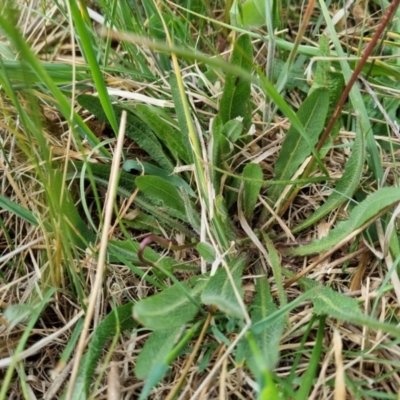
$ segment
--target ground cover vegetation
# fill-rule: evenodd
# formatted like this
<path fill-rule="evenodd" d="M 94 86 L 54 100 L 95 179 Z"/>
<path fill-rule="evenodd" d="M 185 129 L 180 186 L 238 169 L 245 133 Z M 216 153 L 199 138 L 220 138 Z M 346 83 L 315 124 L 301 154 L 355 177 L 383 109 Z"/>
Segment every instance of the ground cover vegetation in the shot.
<path fill-rule="evenodd" d="M 278 0 L 96 1 L 4 1 L 0 11 L 0 160 L 1 182 L 0 205 L 0 319 L 0 400 L 13 398 L 118 399 L 397 399 L 400 388 L 399 271 L 399 204 L 400 30 L 398 1 L 311 1 L 304 3 Z"/>

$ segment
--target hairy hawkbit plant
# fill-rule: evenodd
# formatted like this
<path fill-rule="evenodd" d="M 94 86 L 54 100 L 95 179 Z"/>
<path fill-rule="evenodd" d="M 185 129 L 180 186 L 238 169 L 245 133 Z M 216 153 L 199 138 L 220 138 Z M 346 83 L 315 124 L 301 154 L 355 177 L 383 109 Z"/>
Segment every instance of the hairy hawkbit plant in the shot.
<path fill-rule="evenodd" d="M 97 1 L 95 9 L 74 0 L 27 6 L 20 1 L 1 10 L 0 83 L 2 94 L 0 165 L 4 175 L 0 195 L 2 253 L 0 257 L 4 344 L 0 364 L 4 370 L 0 398 L 23 397 L 82 399 L 99 398 L 217 398 L 301 399 L 310 398 L 397 398 L 398 386 L 398 266 L 400 250 L 397 228 L 399 136 L 397 127 L 399 78 L 397 1 L 381 5 L 357 3 L 353 9 L 329 7 L 322 1 L 303 5 L 253 0 L 226 2 L 222 7 L 211 2 Z"/>

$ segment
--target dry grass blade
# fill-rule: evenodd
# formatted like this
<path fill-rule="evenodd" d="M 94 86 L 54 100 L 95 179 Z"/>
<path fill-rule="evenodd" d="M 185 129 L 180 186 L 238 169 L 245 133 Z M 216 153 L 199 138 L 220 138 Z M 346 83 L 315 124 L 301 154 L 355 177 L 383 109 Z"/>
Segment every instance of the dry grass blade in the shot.
<path fill-rule="evenodd" d="M 76 379 L 78 374 L 81 359 L 85 348 L 90 326 L 94 313 L 98 297 L 101 295 L 101 288 L 103 283 L 107 250 L 107 246 L 109 235 L 109 230 L 111 226 L 111 221 L 117 188 L 119 171 L 119 165 L 122 153 L 126 124 L 126 119 L 127 115 L 124 110 L 120 123 L 120 128 L 118 134 L 116 149 L 113 159 L 112 170 L 111 168 L 109 187 L 107 199 L 105 206 L 103 229 L 101 239 L 96 273 L 96 277 L 89 301 L 88 308 L 85 316 L 85 320 L 81 335 L 79 340 L 67 393 L 67 399 L 72 400 L 72 396 Z"/>

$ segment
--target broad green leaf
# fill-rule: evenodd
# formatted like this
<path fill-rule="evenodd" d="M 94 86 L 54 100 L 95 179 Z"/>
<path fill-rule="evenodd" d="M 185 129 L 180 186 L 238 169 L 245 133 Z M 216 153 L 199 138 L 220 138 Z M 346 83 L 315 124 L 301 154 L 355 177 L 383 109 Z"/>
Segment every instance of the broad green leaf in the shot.
<path fill-rule="evenodd" d="M 134 200 L 135 204 L 150 214 L 157 218 L 159 222 L 177 230 L 191 237 L 193 236 L 193 232 L 190 230 L 183 224 L 175 219 L 173 218 L 179 218 L 186 221 L 186 215 L 171 208 L 163 211 L 161 200 L 157 202 L 157 199 L 153 199 L 153 203 L 149 201 L 149 198 L 139 193 L 137 194 Z M 117 189 L 117 193 L 129 199 L 136 187 L 135 182 L 136 177 L 124 171 L 121 171 L 119 182 Z M 100 185 L 107 188 L 109 183 L 109 177 L 111 165 L 91 164 L 91 168 L 94 181 Z M 70 171 L 76 170 L 81 171 L 84 163 L 80 162 L 74 162 L 75 169 L 71 166 Z M 69 179 L 75 177 L 74 172 L 67 175 Z M 83 178 L 89 179 L 88 170 Z"/>
<path fill-rule="evenodd" d="M 383 322 L 362 313 L 359 304 L 357 300 L 336 291 L 329 287 L 321 287 L 315 282 L 307 278 L 302 278 L 301 282 L 309 294 L 312 293 L 311 299 L 314 305 L 314 310 L 317 315 L 324 316 L 324 315 L 359 325 L 368 327 L 372 329 L 378 329 L 390 334 L 397 338 L 400 338 L 400 331 L 397 325 Z"/>
<path fill-rule="evenodd" d="M 170 74 L 170 82 L 171 92 L 177 116 L 180 132 L 182 138 L 182 142 L 186 148 L 190 163 L 192 163 L 193 159 L 189 137 L 189 132 L 185 114 L 183 102 L 181 96 L 179 89 L 177 78 L 174 74 Z"/>
<path fill-rule="evenodd" d="M 243 124 L 239 121 L 235 119 L 229 121 L 223 126 L 222 131 L 223 136 L 225 136 L 228 140 L 232 144 L 236 142 L 239 138 L 243 131 Z M 222 154 L 224 158 L 225 160 L 228 154 Z M 225 149 L 227 150 L 232 151 L 229 149 Z M 230 146 L 233 148 L 233 145 Z"/>
<path fill-rule="evenodd" d="M 284 88 L 287 92 L 295 91 L 293 90 L 298 89 L 305 93 L 309 93 L 310 89 L 307 83 L 304 78 L 304 69 L 303 64 L 299 65 L 295 62 L 290 69 L 286 78 Z M 279 78 L 280 74 L 285 67 L 285 62 L 278 58 L 274 60 L 273 67 L 273 78 L 276 82 Z"/>
<path fill-rule="evenodd" d="M 162 202 L 165 206 L 170 207 L 186 216 L 185 210 L 185 206 L 178 189 L 173 185 L 167 181 L 162 178 L 155 176 L 144 175 L 136 178 L 135 182 L 138 188 L 145 194 L 150 197 L 152 197 Z"/>
<path fill-rule="evenodd" d="M 312 298 L 314 306 L 314 311 L 318 316 L 327 315 L 341 320 L 350 321 L 355 317 L 359 317 L 363 315 L 360 309 L 359 302 L 355 299 L 335 291 L 329 287 L 322 287 Z"/>
<path fill-rule="evenodd" d="M 314 76 L 314 80 L 309 92 L 310 94 L 319 88 L 324 88 L 329 89 L 329 83 L 331 67 L 331 63 L 330 60 L 326 60 L 322 59 L 323 60 L 318 60 L 317 65 Z M 319 57 L 330 57 L 329 42 L 327 36 L 324 34 L 319 37 Z"/>
<path fill-rule="evenodd" d="M 311 153 L 310 145 L 315 146 L 324 126 L 329 104 L 329 92 L 323 88 L 319 88 L 313 92 L 310 96 L 308 96 L 300 107 L 297 114 L 299 120 L 303 125 L 308 137 L 308 143 L 292 125 L 286 135 L 275 166 L 275 180 L 290 180 L 299 167 L 303 162 Z M 281 185 L 273 185 L 269 191 L 269 198 L 271 203 L 275 204 L 280 195 L 285 188 Z"/>
<path fill-rule="evenodd" d="M 135 328 L 136 323 L 132 318 L 132 311 L 133 303 L 129 303 L 122 306 L 114 308 L 99 324 L 96 328 L 90 342 L 88 350 L 86 354 L 84 363 L 82 363 L 79 374 L 83 379 L 84 389 L 86 394 L 89 395 L 89 391 L 93 376 L 98 363 L 103 354 L 107 341 L 119 332 L 120 333 L 125 330 Z"/>
<path fill-rule="evenodd" d="M 288 249 L 287 253 L 291 255 L 305 255 L 317 253 L 321 253 L 330 249 L 353 232 L 372 219 L 387 207 L 399 202 L 400 200 L 400 189 L 392 187 L 390 188 L 382 188 L 370 195 L 353 209 L 348 220 L 340 222 L 337 227 L 331 231 L 327 236 L 319 240 L 314 240 L 311 244 Z"/>
<path fill-rule="evenodd" d="M 162 255 L 153 250 L 147 246 L 143 253 L 144 258 L 157 265 L 161 270 L 168 271 L 173 271 L 174 269 L 183 270 L 198 270 L 198 267 L 191 265 L 182 265 L 182 263 L 175 260 L 174 258 Z M 109 240 L 108 245 L 109 250 L 114 256 L 118 255 L 128 260 L 136 265 L 142 265 L 141 261 L 138 259 L 137 254 L 141 244 L 132 240 L 121 241 Z"/>
<path fill-rule="evenodd" d="M 352 197 L 360 181 L 364 164 L 365 154 L 364 134 L 358 130 L 352 149 L 352 153 L 345 166 L 345 170 L 343 174 L 336 183 L 336 186 L 333 192 L 325 202 L 307 219 L 295 227 L 292 231 L 294 233 L 299 232 L 322 218 L 330 212 Z"/>
<path fill-rule="evenodd" d="M 225 268 L 224 267 L 220 267 L 214 276 L 210 277 L 208 282 L 201 296 L 201 299 L 204 304 L 217 306 L 222 311 L 237 318 L 243 318 L 243 313 Z M 241 297 L 243 296 L 243 291 L 241 288 L 241 279 L 246 260 L 246 257 L 239 257 L 228 263 L 229 270 L 233 278 L 234 283 Z"/>
<path fill-rule="evenodd" d="M 225 82 L 223 94 L 219 106 L 219 114 L 221 117 L 224 124 L 238 117 L 241 117 L 245 129 L 249 129 L 251 122 L 250 86 L 250 81 L 242 76 L 228 72 L 225 78 Z M 252 61 L 253 47 L 251 43 L 250 36 L 246 35 L 242 35 L 236 40 L 230 61 L 231 64 L 241 67 L 245 71 L 251 72 L 252 66 Z"/>
<path fill-rule="evenodd" d="M 270 326 L 278 321 L 282 316 L 287 315 L 290 311 L 295 309 L 297 307 L 303 302 L 311 298 L 318 290 L 318 288 L 311 288 L 311 289 L 297 297 L 296 299 L 289 303 L 279 308 L 278 309 L 259 321 L 254 323 L 251 328 L 251 332 L 254 334 L 258 334 L 262 332 Z"/>
<path fill-rule="evenodd" d="M 215 261 L 216 257 L 216 253 L 214 247 L 210 244 L 205 242 L 201 242 L 196 245 L 196 248 L 200 255 L 206 262 L 211 263 Z"/>
<path fill-rule="evenodd" d="M 152 106 L 144 105 L 137 105 L 136 108 L 135 114 L 148 126 L 175 157 L 175 158 L 179 158 L 189 165 L 192 161 L 192 157 L 190 151 L 187 147 L 187 142 L 184 138 L 184 135 L 175 129 L 168 123 L 161 118 Z"/>
<path fill-rule="evenodd" d="M 108 188 L 111 169 L 111 165 L 107 164 L 94 163 L 90 163 L 90 168 L 94 181 L 103 187 Z M 117 193 L 125 197 L 129 198 L 132 194 L 136 188 L 135 181 L 135 176 L 125 171 L 121 170 L 119 174 L 119 179 L 118 184 Z M 72 172 L 75 171 L 80 173 L 83 169 L 85 162 L 77 161 L 72 161 L 68 170 Z M 85 179 L 89 179 L 89 171 L 86 170 Z M 69 175 L 70 178 L 72 175 Z"/>
<path fill-rule="evenodd" d="M 142 324 L 150 329 L 159 330 L 177 328 L 182 326 L 193 319 L 199 311 L 200 305 L 196 304 L 199 298 L 201 292 L 206 284 L 206 280 L 200 278 L 192 289 L 189 284 L 184 282 L 176 284 L 155 295 L 139 301 L 134 305 L 133 314 L 134 318 Z"/>
<path fill-rule="evenodd" d="M 139 146 L 142 149 L 150 155 L 152 159 L 162 168 L 171 173 L 174 169 L 174 165 L 164 151 L 159 141 L 150 128 L 128 110 L 127 116 L 126 129 L 125 133 L 128 138 L 136 142 Z M 78 103 L 103 122 L 107 122 L 107 118 L 98 98 L 88 95 L 80 95 L 77 99 Z M 118 120 L 121 118 L 122 108 L 114 106 L 114 112 Z"/>
<path fill-rule="evenodd" d="M 271 371 L 274 369 L 279 358 L 279 344 L 286 321 L 285 317 L 281 316 L 271 324 L 257 334 L 253 334 L 252 340 L 254 340 L 254 344 L 247 342 L 245 353 L 246 361 L 252 372 L 258 377 L 264 370 Z M 265 277 L 257 278 L 256 285 L 256 294 L 253 301 L 251 316 L 252 323 L 254 324 L 262 320 L 277 310 L 274 300 L 270 292 L 270 288 L 268 282 Z"/>
<path fill-rule="evenodd" d="M 146 351 L 147 357 L 155 356 L 159 361 L 153 365 L 151 370 L 147 374 L 147 378 L 139 398 L 139 400 L 144 400 L 148 398 L 151 391 L 159 382 L 166 373 L 174 360 L 181 354 L 188 343 L 194 336 L 200 324 L 198 323 L 186 330 L 183 336 L 179 339 L 178 343 L 173 343 L 173 334 L 168 337 L 168 334 L 164 336 L 164 340 L 172 342 L 174 346 L 167 352 L 165 348 L 169 345 L 161 346 L 160 351 L 164 356 L 160 361 L 160 357 L 155 353 L 160 344 L 153 341 L 151 351 Z M 161 342 L 162 338 L 156 331 L 152 335 L 156 335 L 157 342 Z M 182 332 L 182 328 L 178 330 Z M 145 346 L 146 348 L 147 342 Z"/>
<path fill-rule="evenodd" d="M 0 196 L 0 208 L 8 211 L 12 213 L 21 218 L 29 223 L 34 226 L 38 226 L 38 222 L 36 218 L 32 212 L 24 207 L 16 203 L 1 195 Z"/>
<path fill-rule="evenodd" d="M 124 162 L 123 167 L 125 171 L 129 171 L 134 170 L 141 172 L 145 172 L 146 175 L 152 175 L 160 177 L 172 184 L 178 188 L 182 187 L 189 195 L 193 197 L 197 197 L 196 193 L 193 190 L 184 179 L 176 175 L 172 175 L 167 171 L 151 164 L 146 162 L 140 162 L 133 160 L 128 160 Z"/>
<path fill-rule="evenodd" d="M 251 221 L 254 215 L 254 212 L 258 197 L 262 186 L 263 172 L 259 164 L 249 163 L 245 167 L 243 171 L 243 178 L 253 179 L 255 181 L 247 180 L 244 181 L 243 190 L 243 211 L 245 216 L 247 220 Z"/>
<path fill-rule="evenodd" d="M 230 13 L 230 17 L 232 25 L 245 28 L 250 27 L 260 27 L 266 25 L 266 18 L 265 11 L 266 13 L 265 2 L 263 7 L 258 7 L 260 2 L 259 0 L 247 0 L 242 4 L 238 1 L 234 1 L 231 8 Z"/>
<path fill-rule="evenodd" d="M 154 368 L 159 364 L 165 364 L 167 356 L 173 348 L 182 331 L 181 327 L 171 329 L 167 328 L 166 329 L 154 331 L 147 340 L 144 346 L 139 353 L 134 369 L 136 377 L 140 379 L 146 379 Z"/>

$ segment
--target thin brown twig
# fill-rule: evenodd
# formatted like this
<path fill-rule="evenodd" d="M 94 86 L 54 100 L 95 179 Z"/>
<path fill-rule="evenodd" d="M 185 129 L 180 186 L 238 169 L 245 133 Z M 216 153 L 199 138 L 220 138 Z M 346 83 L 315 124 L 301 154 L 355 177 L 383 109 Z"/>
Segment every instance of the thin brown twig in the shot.
<path fill-rule="evenodd" d="M 315 149 L 317 153 L 321 150 L 340 114 L 346 100 L 353 86 L 356 81 L 379 39 L 393 16 L 400 2 L 400 0 L 393 0 L 382 19 L 376 31 L 367 47 L 363 53 L 360 61 L 354 71 L 341 96 L 332 116 L 321 137 Z M 278 214 L 282 215 L 287 209 L 293 201 L 300 189 L 301 188 L 295 188 L 295 189 Z M 303 178 L 307 178 L 312 171 L 315 163 L 315 158 L 313 155 L 303 175 Z"/>

